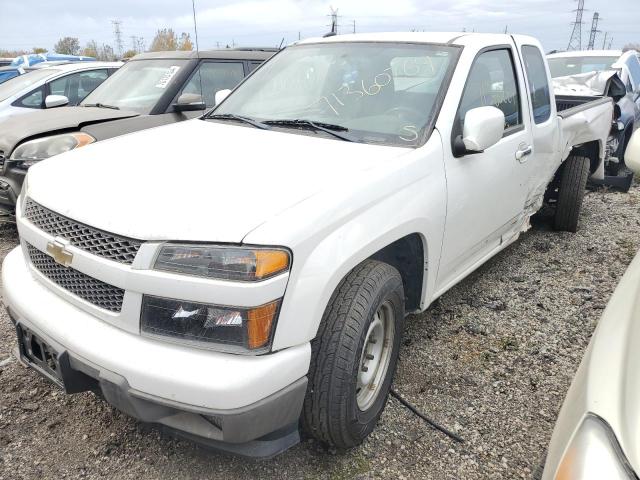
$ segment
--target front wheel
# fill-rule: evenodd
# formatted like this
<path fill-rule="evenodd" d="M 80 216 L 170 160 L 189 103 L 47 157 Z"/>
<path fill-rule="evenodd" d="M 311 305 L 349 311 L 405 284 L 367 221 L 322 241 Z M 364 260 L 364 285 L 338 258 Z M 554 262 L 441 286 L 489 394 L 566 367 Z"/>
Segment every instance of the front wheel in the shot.
<path fill-rule="evenodd" d="M 344 449 L 359 445 L 374 428 L 385 406 L 397 362 L 404 323 L 404 294 L 402 280 L 397 270 L 389 265 L 378 261 L 367 260 L 354 269 L 344 278 L 335 291 L 323 316 L 317 337 L 312 342 L 312 355 L 307 392 L 302 415 L 302 425 L 304 430 L 317 439 L 333 447 Z"/>

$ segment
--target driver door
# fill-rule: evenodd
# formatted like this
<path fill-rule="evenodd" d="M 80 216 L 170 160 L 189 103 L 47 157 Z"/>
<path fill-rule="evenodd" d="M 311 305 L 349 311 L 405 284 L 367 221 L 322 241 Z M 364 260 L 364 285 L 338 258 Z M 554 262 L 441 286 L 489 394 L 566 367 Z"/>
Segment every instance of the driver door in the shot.
<path fill-rule="evenodd" d="M 458 281 L 496 252 L 519 232 L 524 220 L 523 212 L 527 196 L 530 158 L 532 151 L 532 139 L 527 98 L 520 93 L 525 91 L 522 74 L 514 62 L 515 52 L 507 46 L 481 52 L 475 59 L 466 82 L 453 129 L 452 139 L 462 133 L 465 114 L 471 109 L 484 106 L 495 106 L 505 114 L 505 124 L 503 137 L 498 143 L 482 152 L 449 159 L 445 164 L 447 183 L 447 216 L 440 263 L 437 280 L 437 288 L 441 293 Z"/>

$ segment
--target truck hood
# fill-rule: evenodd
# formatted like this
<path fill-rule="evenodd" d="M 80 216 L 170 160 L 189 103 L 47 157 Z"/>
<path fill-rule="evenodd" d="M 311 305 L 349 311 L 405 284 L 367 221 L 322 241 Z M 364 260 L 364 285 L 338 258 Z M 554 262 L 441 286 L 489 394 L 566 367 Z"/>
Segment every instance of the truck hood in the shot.
<path fill-rule="evenodd" d="M 42 136 L 65 130 L 78 129 L 85 125 L 117 119 L 137 116 L 138 112 L 92 107 L 59 107 L 61 108 L 37 110 L 23 114 L 6 116 L 0 119 L 0 151 L 4 151 L 7 157 L 17 145 L 26 139 L 33 137 Z"/>
<path fill-rule="evenodd" d="M 81 222 L 113 233 L 144 240 L 177 240 L 239 243 L 251 230 L 287 209 L 318 193 L 338 179 L 342 182 L 385 164 L 413 149 L 349 143 L 328 138 L 323 134 L 296 134 L 280 131 L 265 131 L 250 127 L 196 119 L 119 137 L 56 156 L 33 167 L 29 171 L 27 193 L 33 200 L 61 214 Z"/>

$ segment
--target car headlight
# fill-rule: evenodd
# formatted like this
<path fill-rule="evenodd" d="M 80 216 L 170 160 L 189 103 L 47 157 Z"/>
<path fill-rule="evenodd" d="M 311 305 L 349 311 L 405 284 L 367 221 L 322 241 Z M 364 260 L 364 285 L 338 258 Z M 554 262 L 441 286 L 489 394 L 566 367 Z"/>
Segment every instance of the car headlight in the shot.
<path fill-rule="evenodd" d="M 259 353 L 267 351 L 271 344 L 273 329 L 280 305 L 280 299 L 261 306 L 251 308 L 222 306 L 144 295 L 142 304 L 141 327 L 143 334 L 172 338 L 188 343 L 195 343 L 203 346 L 215 344 L 218 349 L 232 351 L 244 350 Z"/>
<path fill-rule="evenodd" d="M 600 418 L 600 417 L 590 414 L 585 417 L 564 454 L 556 473 L 555 480 L 629 480 L 637 478 L 631 469 L 610 427 Z"/>
<path fill-rule="evenodd" d="M 35 139 L 23 143 L 14 149 L 9 160 L 20 162 L 15 166 L 26 169 L 40 161 L 55 155 L 87 145 L 91 143 L 95 142 L 95 138 L 88 134 L 81 132 L 74 132 Z"/>
<path fill-rule="evenodd" d="M 243 247 L 220 246 L 165 244 L 161 248 L 154 265 L 154 269 L 177 273 L 216 279 L 239 281 L 257 281 L 264 280 L 286 271 L 290 268 L 290 253 L 284 249 Z"/>

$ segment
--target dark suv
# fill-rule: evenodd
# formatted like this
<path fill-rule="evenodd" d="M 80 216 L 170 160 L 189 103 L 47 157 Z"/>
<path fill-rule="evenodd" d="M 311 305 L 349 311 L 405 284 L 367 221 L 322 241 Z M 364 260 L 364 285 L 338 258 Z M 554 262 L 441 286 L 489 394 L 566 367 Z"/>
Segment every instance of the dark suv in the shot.
<path fill-rule="evenodd" d="M 84 99 L 79 106 L 42 110 L 0 120 L 0 210 L 13 211 L 27 170 L 31 165 L 54 155 L 98 141 L 141 130 L 194 118 L 215 105 L 215 93 L 221 90 L 232 89 L 251 72 L 275 53 L 275 49 L 226 49 L 220 50 L 193 52 L 176 51 L 143 53 L 134 57 Z"/>

